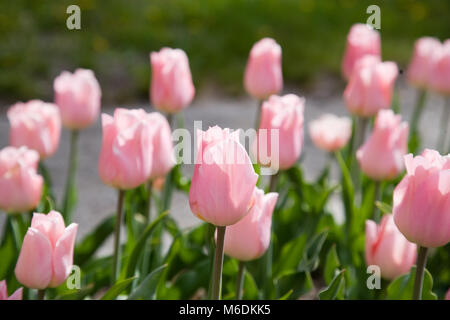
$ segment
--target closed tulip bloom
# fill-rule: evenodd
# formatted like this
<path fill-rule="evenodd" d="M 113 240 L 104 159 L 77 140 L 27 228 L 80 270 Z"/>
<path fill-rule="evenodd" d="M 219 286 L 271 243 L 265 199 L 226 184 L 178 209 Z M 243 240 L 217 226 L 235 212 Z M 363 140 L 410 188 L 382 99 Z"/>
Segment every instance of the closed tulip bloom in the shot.
<path fill-rule="evenodd" d="M 411 267 L 415 264 L 417 252 L 416 244 L 409 242 L 397 228 L 394 222 L 392 214 L 383 216 L 380 226 L 371 220 L 366 220 L 366 226 L 365 255 L 367 265 L 376 265 L 380 267 L 382 277 L 386 279 L 391 280 L 403 274 L 408 273 Z"/>
<path fill-rule="evenodd" d="M 22 300 L 22 295 L 23 289 L 22 287 L 18 289 L 12 294 L 8 298 L 7 289 L 7 285 L 5 280 L 1 280 L 3 281 L 0 281 L 0 300 Z"/>
<path fill-rule="evenodd" d="M 153 134 L 152 135 L 152 165 L 150 179 L 155 179 L 159 177 L 164 177 L 172 168 L 175 164 L 175 159 L 170 125 L 165 117 L 159 113 L 153 112 L 148 115 L 149 122 L 152 127 Z"/>
<path fill-rule="evenodd" d="M 278 197 L 278 193 L 272 193 L 264 194 L 263 190 L 255 188 L 254 195 L 254 205 L 248 214 L 241 220 L 235 224 L 228 227 L 225 234 L 224 251 L 226 254 L 241 261 L 248 261 L 256 259 L 262 256 L 266 251 L 270 243 L 272 216 L 276 203 Z"/>
<path fill-rule="evenodd" d="M 64 70 L 55 80 L 54 83 L 55 103 L 59 108 L 63 125 L 69 129 L 83 129 L 93 124 L 97 119 L 100 111 L 101 103 L 101 89 L 97 80 L 92 70 L 84 69 L 78 69 L 73 73 Z"/>
<path fill-rule="evenodd" d="M 60 138 L 61 126 L 61 121 L 59 111 L 56 105 L 38 100 L 32 100 L 26 103 L 18 103 L 12 106 L 8 111 L 7 115 L 11 126 L 10 131 L 10 145 L 17 147 L 26 146 L 31 149 L 37 150 L 42 160 L 54 154 L 58 147 Z"/>
<path fill-rule="evenodd" d="M 450 289 L 449 289 L 446 294 L 445 296 L 445 300 L 450 300 Z"/>
<path fill-rule="evenodd" d="M 342 71 L 345 78 L 348 79 L 352 76 L 353 69 L 357 61 L 366 55 L 374 55 L 380 58 L 381 52 L 381 46 L 379 33 L 375 30 L 366 24 L 362 24 L 358 23 L 358 24 L 353 25 L 347 37 L 347 42 L 342 64 Z"/>
<path fill-rule="evenodd" d="M 253 193 L 258 177 L 253 168 L 250 158 L 238 139 L 238 130 L 231 134 L 229 129 L 222 129 L 216 126 L 204 132 L 199 130 L 197 134 L 197 157 L 189 193 L 189 202 L 191 210 L 200 219 L 218 226 L 228 226 L 236 223 L 246 215 L 253 204 Z"/>
<path fill-rule="evenodd" d="M 433 65 L 434 56 L 438 53 L 441 48 L 441 44 L 439 40 L 435 38 L 429 37 L 422 37 L 415 42 L 413 56 L 409 65 L 407 75 L 408 81 L 413 85 L 420 88 L 425 89 L 429 87 L 431 74 Z"/>
<path fill-rule="evenodd" d="M 114 117 L 102 113 L 103 138 L 98 167 L 100 177 L 104 183 L 113 187 L 124 190 L 134 188 L 142 184 L 150 178 L 152 166 L 152 161 L 153 143 L 152 145 L 153 128 L 148 115 L 143 109 L 136 109 L 132 110 L 117 108 L 114 112 Z"/>
<path fill-rule="evenodd" d="M 352 125 L 351 120 L 347 117 L 339 117 L 332 114 L 326 114 L 311 122 L 309 126 L 309 132 L 312 140 L 317 147 L 325 151 L 332 152 L 342 149 L 348 142 L 351 136 L 352 130 Z"/>
<path fill-rule="evenodd" d="M 347 108 L 351 113 L 364 117 L 370 117 L 377 114 L 378 110 L 390 108 L 391 104 L 395 81 L 397 77 L 398 73 L 397 65 L 393 62 L 380 62 L 379 58 L 375 56 L 365 56 L 356 63 L 351 77 L 344 92 L 344 97 Z"/>
<path fill-rule="evenodd" d="M 39 155 L 36 151 L 23 147 L 18 148 L 12 147 L 6 147 L 0 151 L 0 208 L 6 212 L 15 213 L 21 213 L 35 208 L 39 203 L 42 195 L 43 179 L 37 172 L 37 167 L 39 159 Z"/>
<path fill-rule="evenodd" d="M 393 212 L 396 225 L 409 241 L 416 243 L 421 246 L 429 248 L 443 246 L 450 241 L 450 155 L 442 156 L 436 151 L 427 149 L 421 155 L 415 157 L 411 154 L 406 155 L 404 159 L 407 173 L 394 190 L 393 201 Z"/>
<path fill-rule="evenodd" d="M 299 158 L 302 150 L 304 135 L 303 129 L 304 119 L 304 105 L 305 99 L 292 94 L 281 96 L 272 95 L 268 101 L 264 102 L 262 106 L 261 120 L 256 140 L 253 145 L 253 150 L 257 157 L 259 163 L 264 166 L 278 167 L 280 169 L 287 169 L 293 166 Z M 278 133 L 278 137 L 273 134 Z"/>
<path fill-rule="evenodd" d="M 279 93 L 282 89 L 283 85 L 282 68 L 281 64 L 282 56 L 282 50 L 279 44 L 274 40 L 270 38 L 265 38 L 255 43 L 250 52 L 250 53 L 244 76 L 244 85 L 247 92 L 256 99 L 263 100 L 267 99 L 270 95 Z"/>
<path fill-rule="evenodd" d="M 183 50 L 179 49 L 164 48 L 157 52 L 151 52 L 150 57 L 152 70 L 151 89 L 151 100 L 154 107 L 161 111 L 169 113 L 176 113 L 187 107 L 192 101 L 195 93 L 195 89 L 193 83 L 187 55 Z"/>
<path fill-rule="evenodd" d="M 34 213 L 30 227 L 26 233 L 15 269 L 15 274 L 19 282 L 29 288 L 38 289 L 44 289 L 50 287 L 56 287 L 64 283 L 71 271 L 73 262 L 73 254 L 78 224 L 72 223 L 66 228 L 62 217 L 60 213 L 52 210 L 49 214 Z"/>
<path fill-rule="evenodd" d="M 392 110 L 380 110 L 376 118 L 374 128 L 371 134 L 364 144 L 359 148 L 356 154 L 357 159 L 362 170 L 366 175 L 375 180 L 379 181 L 392 179 L 398 176 L 404 169 L 404 164 L 403 159 L 407 152 L 408 148 L 408 139 L 409 127 L 407 123 L 403 122 L 400 115 L 395 115 Z"/>
<path fill-rule="evenodd" d="M 438 93 L 446 95 L 450 95 L 450 38 L 443 43 L 441 48 L 434 56 L 432 64 L 433 65 L 432 70 L 430 74 L 430 87 Z"/>

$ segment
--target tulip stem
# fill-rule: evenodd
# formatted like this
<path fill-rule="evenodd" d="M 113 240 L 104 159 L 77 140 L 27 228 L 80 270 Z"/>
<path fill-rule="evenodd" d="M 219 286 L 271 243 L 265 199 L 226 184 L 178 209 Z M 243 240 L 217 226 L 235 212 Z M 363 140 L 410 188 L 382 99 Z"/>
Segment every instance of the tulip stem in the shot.
<path fill-rule="evenodd" d="M 148 224 L 150 222 L 151 216 L 151 206 L 152 190 L 153 182 L 151 179 L 147 184 L 147 201 L 145 211 L 145 216 Z"/>
<path fill-rule="evenodd" d="M 255 130 L 258 130 L 260 124 L 262 108 L 263 100 L 258 100 L 257 103 L 257 109 L 255 119 Z"/>
<path fill-rule="evenodd" d="M 417 259 L 416 268 L 413 296 L 413 300 L 421 300 L 422 298 L 422 290 L 424 273 L 427 257 L 428 248 L 420 246 L 419 247 L 419 251 Z"/>
<path fill-rule="evenodd" d="M 67 178 L 66 183 L 64 196 L 62 213 L 63 213 L 66 225 L 70 223 L 72 219 L 72 212 L 74 208 L 74 205 L 76 193 L 76 185 L 75 187 L 76 179 L 77 164 L 78 152 L 78 144 L 79 130 L 72 130 L 71 133 L 70 145 L 69 162 Z"/>
<path fill-rule="evenodd" d="M 226 226 L 216 226 L 217 234 L 217 240 L 215 252 L 214 267 L 213 272 L 212 295 L 212 300 L 220 300 L 221 298 L 222 273 L 224 253 L 224 240 L 225 236 Z"/>
<path fill-rule="evenodd" d="M 242 300 L 243 290 L 244 279 L 245 269 L 245 262 L 243 261 L 239 261 L 238 273 L 237 274 L 236 293 L 236 299 L 238 300 Z"/>
<path fill-rule="evenodd" d="M 424 108 L 427 94 L 426 90 L 422 89 L 418 91 L 418 96 L 417 100 L 413 114 L 411 122 L 411 131 L 414 135 L 417 131 L 417 130 L 419 123 L 420 118 Z"/>
<path fill-rule="evenodd" d="M 358 122 L 356 128 L 356 132 L 354 148 L 352 157 L 355 157 L 356 155 L 357 150 L 361 147 L 364 142 L 366 129 L 367 128 L 368 120 L 370 119 L 362 117 L 358 117 Z M 352 174 L 353 172 L 353 177 L 355 188 L 356 189 L 358 190 L 360 186 L 360 169 L 358 164 L 357 164 L 353 167 Z"/>
<path fill-rule="evenodd" d="M 125 192 L 124 190 L 119 190 L 118 195 L 118 199 L 116 217 L 115 229 L 114 238 L 114 254 L 113 259 L 112 280 L 112 284 L 114 284 L 118 277 L 119 270 L 120 242 L 120 233 L 122 218 L 122 211 L 123 203 Z"/>
<path fill-rule="evenodd" d="M 275 192 L 277 187 L 277 185 L 279 174 L 277 173 L 273 175 L 271 175 L 269 185 L 269 192 Z"/>
<path fill-rule="evenodd" d="M 44 300 L 45 298 L 45 289 L 41 289 L 37 290 L 37 300 Z"/>
<path fill-rule="evenodd" d="M 445 154 L 445 149 L 444 151 L 446 139 L 448 132 L 448 128 L 450 120 L 450 98 L 447 98 L 443 108 L 443 113 L 441 119 L 441 123 L 440 132 L 439 136 L 438 149 L 441 153 Z"/>
<path fill-rule="evenodd" d="M 375 185 L 374 200 L 372 215 L 372 219 L 378 223 L 380 219 L 380 212 L 375 203 L 382 200 L 382 193 L 381 182 L 379 181 L 375 181 Z"/>
<path fill-rule="evenodd" d="M 21 247 L 22 243 L 22 234 L 21 229 L 19 225 L 19 215 L 21 214 L 15 213 L 10 215 L 9 215 L 8 219 L 12 231 L 14 243 L 15 249 L 16 247 L 17 252 L 20 252 Z"/>

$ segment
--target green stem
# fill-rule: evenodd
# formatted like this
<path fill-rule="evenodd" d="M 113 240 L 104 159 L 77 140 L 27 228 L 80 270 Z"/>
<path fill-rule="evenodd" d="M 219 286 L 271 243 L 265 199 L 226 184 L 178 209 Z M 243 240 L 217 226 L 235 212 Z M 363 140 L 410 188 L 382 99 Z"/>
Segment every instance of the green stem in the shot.
<path fill-rule="evenodd" d="M 276 190 L 278 181 L 279 173 L 275 173 L 277 174 L 271 175 L 270 179 L 269 188 L 269 192 L 275 192 Z"/>
<path fill-rule="evenodd" d="M 122 218 L 122 213 L 123 203 L 125 192 L 124 190 L 118 190 L 118 197 L 115 228 L 114 239 L 114 252 L 113 259 L 112 280 L 112 284 L 114 284 L 118 277 L 118 272 L 120 268 L 119 266 L 120 248 L 120 233 Z"/>
<path fill-rule="evenodd" d="M 74 198 L 76 187 L 75 185 L 76 181 L 77 161 L 78 155 L 78 144 L 79 130 L 72 130 L 71 133 L 70 145 L 69 162 L 67 177 L 65 188 L 62 213 L 63 213 L 66 225 L 70 223 L 72 219 L 72 212 L 74 208 Z"/>
<path fill-rule="evenodd" d="M 445 105 L 444 103 L 443 113 L 441 119 L 440 132 L 439 136 L 438 149 L 441 153 L 445 153 L 444 147 L 445 148 L 446 137 L 448 132 L 448 128 L 450 120 L 450 98 L 448 98 L 447 97 Z"/>
<path fill-rule="evenodd" d="M 14 244 L 15 247 L 18 253 L 20 251 L 22 243 L 22 234 L 21 229 L 19 225 L 19 218 L 20 214 L 16 213 L 8 215 L 8 220 L 13 234 Z"/>
<path fill-rule="evenodd" d="M 419 246 L 419 252 L 416 265 L 417 265 L 415 278 L 413 296 L 413 300 L 421 300 L 422 296 L 422 290 L 424 273 L 427 257 L 428 248 Z"/>
<path fill-rule="evenodd" d="M 45 298 L 45 293 L 46 289 L 40 289 L 38 290 L 37 291 L 37 300 L 44 300 Z"/>
<path fill-rule="evenodd" d="M 145 216 L 147 221 L 147 225 L 150 222 L 151 218 L 151 214 L 152 192 L 152 188 L 153 182 L 151 179 L 147 184 L 147 201 L 145 211 Z"/>
<path fill-rule="evenodd" d="M 245 269 L 245 262 L 243 261 L 239 261 L 238 273 L 237 274 L 236 293 L 236 299 L 238 300 L 242 300 L 243 290 L 244 279 Z"/>
<path fill-rule="evenodd" d="M 358 117 L 358 121 L 356 129 L 357 130 L 355 138 L 355 143 L 352 158 L 356 158 L 356 153 L 358 149 L 362 146 L 364 142 L 366 129 L 369 121 L 369 118 Z M 355 165 L 352 166 L 352 178 L 354 183 L 355 189 L 355 191 L 359 191 L 360 185 L 360 170 L 359 165 L 355 159 L 354 161 L 352 161 Z"/>
<path fill-rule="evenodd" d="M 216 226 L 217 234 L 217 242 L 215 252 L 214 267 L 213 272 L 212 295 L 212 300 L 220 300 L 221 298 L 222 273 L 224 253 L 224 240 L 225 236 L 226 226 Z"/>
<path fill-rule="evenodd" d="M 377 222 L 379 222 L 381 217 L 380 216 L 380 212 L 375 204 L 376 202 L 381 200 L 382 196 L 381 187 L 381 182 L 379 181 L 375 181 L 375 186 L 374 201 L 372 213 L 372 219 Z"/>
<path fill-rule="evenodd" d="M 255 130 L 258 130 L 260 124 L 262 108 L 263 101 L 262 100 L 258 100 L 257 103 L 257 109 L 255 119 Z"/>
<path fill-rule="evenodd" d="M 411 131 L 412 133 L 416 133 L 418 131 L 418 127 L 419 123 L 425 104 L 427 94 L 426 90 L 422 89 L 421 88 L 418 92 L 418 96 L 412 118 L 411 123 Z"/>

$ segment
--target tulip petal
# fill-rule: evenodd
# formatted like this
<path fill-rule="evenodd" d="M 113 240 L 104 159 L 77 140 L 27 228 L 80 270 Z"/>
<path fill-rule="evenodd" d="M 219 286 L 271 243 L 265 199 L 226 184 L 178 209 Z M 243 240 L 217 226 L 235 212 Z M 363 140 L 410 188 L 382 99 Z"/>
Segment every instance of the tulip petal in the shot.
<path fill-rule="evenodd" d="M 76 236 L 78 225 L 72 222 L 66 229 L 63 235 L 59 239 L 56 244 L 53 256 L 53 276 L 51 280 L 50 287 L 54 287 L 58 286 L 63 283 L 70 274 L 73 263 L 73 254 Z"/>

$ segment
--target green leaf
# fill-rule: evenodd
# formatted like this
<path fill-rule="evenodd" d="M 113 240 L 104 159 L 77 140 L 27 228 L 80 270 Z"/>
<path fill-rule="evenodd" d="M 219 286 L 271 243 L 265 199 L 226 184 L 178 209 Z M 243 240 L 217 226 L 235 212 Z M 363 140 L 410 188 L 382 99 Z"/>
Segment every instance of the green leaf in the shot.
<path fill-rule="evenodd" d="M 166 265 L 162 265 L 154 270 L 149 274 L 146 277 L 138 287 L 129 295 L 128 300 L 153 300 L 155 296 L 157 286 L 161 275 L 163 270 L 168 266 Z"/>
<path fill-rule="evenodd" d="M 93 256 L 98 249 L 111 234 L 114 231 L 115 219 L 114 215 L 106 218 L 90 233 L 75 247 L 74 254 L 74 261 L 76 265 L 81 266 Z"/>
<path fill-rule="evenodd" d="M 290 297 L 293 292 L 293 289 L 289 290 L 288 292 L 278 299 L 279 300 L 286 300 Z"/>
<path fill-rule="evenodd" d="M 326 259 L 324 271 L 324 275 L 325 283 L 329 285 L 335 276 L 339 267 L 340 267 L 340 264 L 338 256 L 336 249 L 336 245 L 333 244 L 328 253 Z"/>
<path fill-rule="evenodd" d="M 380 201 L 376 201 L 375 203 L 379 210 L 385 214 L 391 214 L 393 209 L 391 208 L 393 207 L 385 203 Z"/>
<path fill-rule="evenodd" d="M 67 292 L 56 297 L 55 300 L 83 300 L 86 296 L 90 294 L 93 289 L 94 285 L 90 283 L 87 287 L 76 290 L 71 292 Z"/>
<path fill-rule="evenodd" d="M 161 223 L 168 214 L 167 211 L 159 215 L 157 219 L 156 219 L 148 226 L 146 228 L 142 235 L 139 238 L 131 253 L 128 263 L 126 271 L 125 277 L 128 278 L 134 275 L 139 258 L 143 249 L 144 249 L 146 242 L 149 237 L 153 232 L 157 226 Z"/>
<path fill-rule="evenodd" d="M 415 279 L 416 270 L 416 266 L 413 266 L 408 274 L 401 276 L 397 278 L 388 286 L 387 291 L 387 299 L 392 300 L 411 300 L 413 296 L 414 283 Z M 423 282 L 422 297 L 423 300 L 437 300 L 437 295 L 432 292 L 433 280 L 431 275 L 428 270 L 425 269 Z"/>
<path fill-rule="evenodd" d="M 312 240 L 308 243 L 304 252 L 304 255 L 300 263 L 299 271 L 306 271 L 310 272 L 316 270 L 319 264 L 319 256 L 320 252 L 328 234 L 328 231 L 324 231 L 314 236 Z"/>
<path fill-rule="evenodd" d="M 275 278 L 279 278 L 284 275 L 295 272 L 301 259 L 302 259 L 306 244 L 307 236 L 303 234 L 285 244 L 281 250 L 279 258 L 277 259 L 278 263 L 275 270 Z"/>
<path fill-rule="evenodd" d="M 243 297 L 244 300 L 254 300 L 258 298 L 259 293 L 257 285 L 251 273 L 246 269 L 245 272 L 244 276 Z"/>
<path fill-rule="evenodd" d="M 117 282 L 106 292 L 104 296 L 102 296 L 101 300 L 115 300 L 120 294 L 122 292 L 129 287 L 136 278 L 137 277 L 132 277 Z"/>
<path fill-rule="evenodd" d="M 345 280 L 344 276 L 345 272 L 345 268 L 335 276 L 328 287 L 325 289 L 319 292 L 318 296 L 320 300 L 335 300 L 342 291 L 345 285 Z"/>

